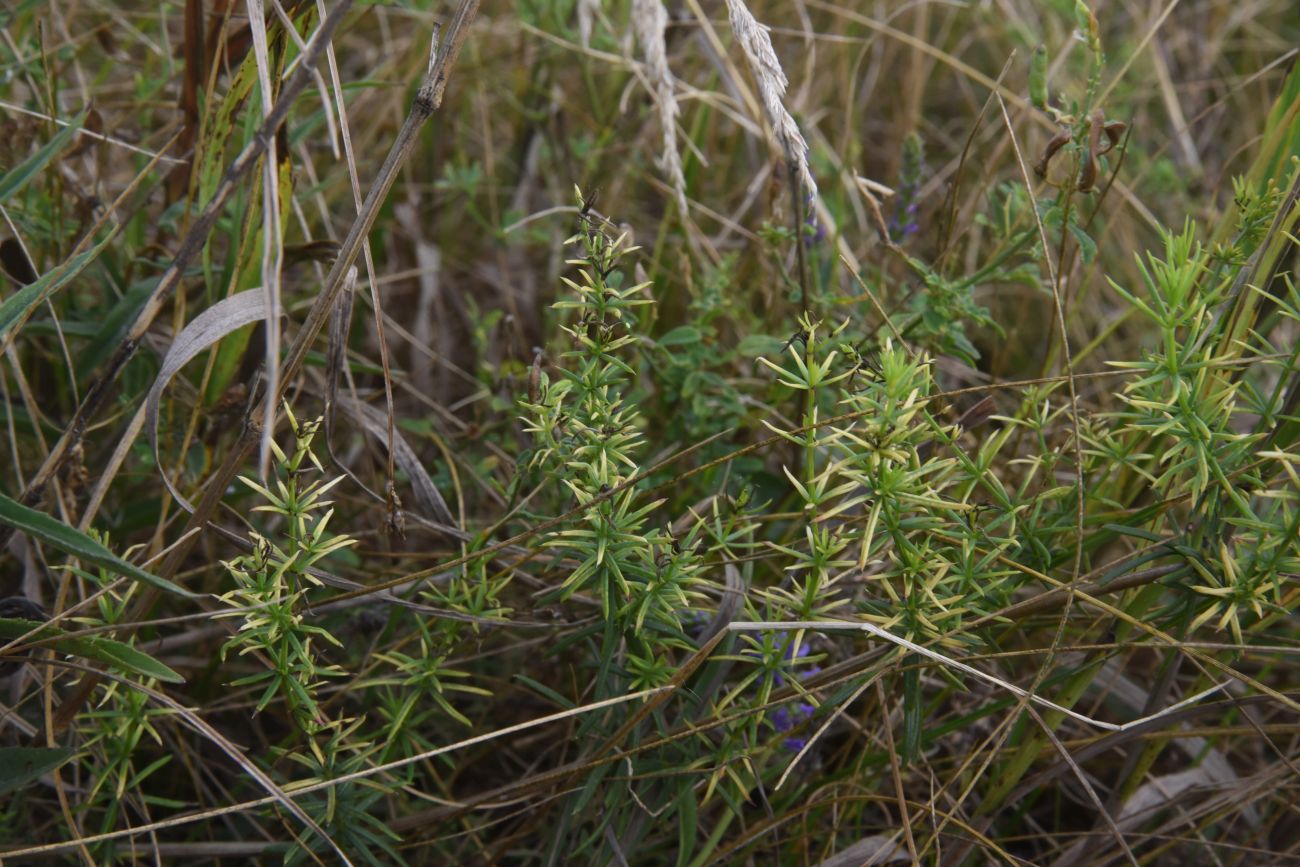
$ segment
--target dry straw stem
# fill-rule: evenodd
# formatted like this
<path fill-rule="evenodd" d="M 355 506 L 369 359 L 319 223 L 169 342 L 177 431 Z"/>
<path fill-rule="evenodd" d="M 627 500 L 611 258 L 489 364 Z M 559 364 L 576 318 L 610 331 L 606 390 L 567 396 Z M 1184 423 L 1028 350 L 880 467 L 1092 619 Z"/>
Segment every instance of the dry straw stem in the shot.
<path fill-rule="evenodd" d="M 283 247 L 280 231 L 281 221 L 279 183 L 279 164 L 276 141 L 273 137 L 267 145 L 263 168 L 262 196 L 263 200 L 262 227 L 263 231 L 262 276 L 264 303 L 265 361 L 264 372 L 267 382 L 267 397 L 263 412 L 273 420 L 267 427 L 262 438 L 258 464 L 258 476 L 264 478 L 269 464 L 274 415 L 277 408 L 270 400 L 278 391 L 280 372 L 279 362 L 281 343 L 279 313 L 281 306 L 281 274 Z M 264 120 L 270 116 L 274 98 L 263 0 L 246 0 Z"/>
<path fill-rule="evenodd" d="M 418 90 L 412 107 L 390 150 L 367 197 L 362 210 L 342 244 L 338 256 L 326 278 L 322 289 L 288 351 L 276 400 L 277 405 L 283 398 L 288 384 L 295 378 L 316 338 L 330 316 L 337 299 L 349 281 L 349 275 L 391 186 L 417 143 L 419 131 L 440 105 L 446 85 L 446 76 L 455 61 L 479 6 L 478 0 L 462 0 L 439 51 L 436 47 L 432 50 L 428 71 Z M 238 471 L 252 444 L 257 441 L 262 418 L 254 418 L 209 483 L 186 529 L 205 524 Z M 190 544 L 177 549 L 161 568 L 162 573 L 174 574 L 189 553 Z"/>
<path fill-rule="evenodd" d="M 674 79 L 667 63 L 665 37 L 668 17 L 661 0 L 632 0 L 632 20 L 637 39 L 643 50 L 646 66 L 658 108 L 663 139 L 663 150 L 658 163 L 667 175 L 682 219 L 687 219 L 686 185 L 680 153 L 676 141 L 676 121 L 679 109 L 674 91 Z"/>
<path fill-rule="evenodd" d="M 576 9 L 577 18 L 581 42 L 584 48 L 589 47 L 594 21 L 600 10 L 600 0 L 577 0 Z"/>
<path fill-rule="evenodd" d="M 407 757 L 326 780 L 313 780 L 278 788 L 268 777 L 262 785 L 273 788 L 274 794 L 209 810 L 193 812 L 142 825 L 84 837 L 74 840 L 0 853 L 5 857 L 45 855 L 82 845 L 135 836 L 204 821 L 222 816 L 246 812 L 277 803 L 310 821 L 310 817 L 296 804 L 296 799 L 351 782 L 377 776 L 510 735 L 580 716 L 618 705 L 660 698 L 675 692 L 676 686 L 661 686 L 594 702 L 515 724 Z M 169 707 L 225 749 L 228 743 L 241 765 L 261 780 L 262 774 L 236 747 L 205 723 L 201 718 L 157 691 L 132 682 L 131 687 L 145 692 L 156 701 Z M 658 707 L 651 701 L 642 707 Z"/>
<path fill-rule="evenodd" d="M 257 806 L 277 804 L 326 842 L 344 865 L 353 863 L 331 837 L 295 799 L 306 793 L 306 788 L 291 792 L 280 786 L 253 761 L 245 751 L 204 720 L 202 716 L 164 693 L 141 682 L 129 680 L 110 672 L 97 671 L 73 662 L 62 661 L 57 663 L 61 667 L 83 672 L 86 679 L 97 681 L 105 678 L 147 696 L 153 703 L 161 706 L 227 755 L 252 779 L 269 794 L 253 802 Z M 58 843 L 23 848 L 0 852 L 0 860 L 31 856 L 40 856 L 85 846 L 106 840 L 138 835 L 150 831 L 182 824 L 212 815 L 222 815 L 236 811 L 225 809 L 201 814 L 189 814 L 149 825 L 130 828 L 98 835 L 80 836 Z M 331 785 L 341 781 L 331 781 Z"/>
<path fill-rule="evenodd" d="M 808 166 L 808 145 L 784 102 L 788 81 L 765 28 L 760 25 L 741 0 L 726 0 L 729 14 L 730 25 L 755 78 L 765 111 L 772 126 L 778 143 L 800 180 L 805 196 L 809 198 L 816 197 L 817 187 Z"/>
<path fill-rule="evenodd" d="M 339 254 L 325 280 L 324 287 L 291 345 L 284 366 L 276 403 L 283 399 L 286 388 L 301 367 L 312 344 L 332 312 L 336 300 L 349 281 L 349 275 L 390 188 L 418 140 L 418 132 L 441 103 L 446 84 L 446 75 L 457 56 L 479 5 L 478 0 L 462 0 L 440 52 L 435 48 L 431 55 L 429 70 L 419 88 L 413 105 L 367 197 L 362 210 L 341 246 Z M 204 523 L 215 508 L 227 486 L 237 473 L 250 445 L 257 439 L 261 419 L 254 419 L 205 490 L 204 496 L 191 519 L 190 526 Z M 163 567 L 163 571 L 175 571 L 183 560 L 187 550 L 176 552 Z"/>

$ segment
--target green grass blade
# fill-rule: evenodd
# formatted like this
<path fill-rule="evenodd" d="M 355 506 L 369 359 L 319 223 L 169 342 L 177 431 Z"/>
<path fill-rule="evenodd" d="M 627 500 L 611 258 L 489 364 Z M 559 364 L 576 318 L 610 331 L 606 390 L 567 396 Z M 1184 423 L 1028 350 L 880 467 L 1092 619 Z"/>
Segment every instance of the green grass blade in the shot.
<path fill-rule="evenodd" d="M 52 160 L 62 152 L 72 138 L 78 133 L 85 121 L 89 111 L 84 109 L 67 126 L 63 128 L 43 147 L 36 153 L 0 177 L 0 202 L 6 201 L 18 192 Z"/>
<path fill-rule="evenodd" d="M 63 765 L 75 754 L 74 750 L 65 747 L 43 748 L 21 747 L 2 747 L 0 751 L 0 797 L 20 788 Z"/>
<path fill-rule="evenodd" d="M 75 256 L 43 275 L 34 282 L 24 287 L 0 305 L 0 348 L 6 347 L 10 332 L 19 330 L 37 307 L 52 295 L 76 277 L 93 261 L 114 237 L 111 233 L 93 247 Z"/>

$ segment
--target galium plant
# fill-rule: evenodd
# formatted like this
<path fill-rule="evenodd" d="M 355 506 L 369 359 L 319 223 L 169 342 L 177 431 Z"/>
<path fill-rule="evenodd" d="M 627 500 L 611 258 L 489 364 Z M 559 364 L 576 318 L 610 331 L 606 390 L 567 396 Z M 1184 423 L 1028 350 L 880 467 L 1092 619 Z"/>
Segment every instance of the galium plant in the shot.
<path fill-rule="evenodd" d="M 409 784 L 411 775 L 408 770 L 397 774 L 395 779 L 366 776 L 332 786 L 302 799 L 303 807 L 339 848 L 353 856 L 357 862 L 372 865 L 402 865 L 406 863 L 395 845 L 401 839 L 377 814 L 377 807 L 402 784 Z M 317 737 L 308 739 L 308 750 L 284 749 L 282 753 L 291 766 L 298 770 L 292 788 L 331 780 L 365 770 L 380 762 L 386 750 L 381 732 L 363 732 L 364 719 L 333 721 L 316 731 Z M 318 860 L 327 850 L 325 841 L 313 834 L 309 840 L 298 839 L 286 852 L 283 863 L 288 866 Z"/>
<path fill-rule="evenodd" d="M 173 761 L 173 753 L 165 749 L 157 758 L 141 764 L 141 742 L 146 739 L 161 748 L 165 744 L 157 724 L 170 713 L 165 709 L 158 707 L 147 693 L 115 679 L 107 682 L 99 692 L 92 708 L 78 717 L 78 733 L 85 756 L 83 767 L 91 781 L 81 812 L 87 824 L 101 832 L 110 831 L 127 817 L 148 817 L 151 807 L 168 805 L 164 801 L 147 794 L 147 781 Z M 78 618 L 85 625 L 110 627 L 124 624 L 130 604 L 138 595 L 141 585 L 123 582 L 106 570 L 77 569 L 75 573 L 96 590 L 96 617 Z M 99 863 L 113 863 L 120 850 L 115 841 L 105 840 L 93 844 L 92 849 Z M 155 690 L 159 684 L 155 678 L 143 678 L 141 685 Z M 137 638 L 129 633 L 124 640 L 134 647 Z M 93 537 L 108 545 L 108 538 L 94 532 Z"/>
<path fill-rule="evenodd" d="M 1180 234 L 1166 234 L 1164 256 L 1139 264 L 1144 284 L 1139 294 L 1112 283 L 1112 287 L 1151 323 L 1160 340 L 1141 361 L 1114 363 L 1139 374 L 1119 395 L 1128 408 L 1116 414 L 1122 438 L 1141 443 L 1141 455 L 1132 454 L 1135 446 L 1119 446 L 1132 456 L 1124 468 L 1143 479 L 1160 498 L 1179 502 L 1170 515 L 1185 515 L 1179 546 L 1194 592 L 1210 599 L 1192 606 L 1191 631 L 1207 623 L 1229 630 L 1237 644 L 1243 641 L 1241 617 L 1263 618 L 1265 609 L 1278 612 L 1286 576 L 1300 563 L 1300 545 L 1296 532 L 1298 514 L 1292 497 L 1269 489 L 1268 476 L 1294 473 L 1291 454 L 1262 448 L 1267 432 L 1243 430 L 1237 419 L 1270 411 L 1275 403 L 1256 391 L 1248 378 L 1234 376 L 1230 365 L 1239 350 L 1220 340 L 1214 310 L 1228 300 L 1235 269 L 1213 270 L 1210 253 L 1196 240 L 1196 227 L 1189 222 Z M 1294 318 L 1295 309 L 1279 298 L 1281 313 Z"/>
<path fill-rule="evenodd" d="M 417 643 L 417 656 L 394 651 L 377 657 L 397 670 L 398 678 L 380 678 L 371 690 L 393 682 L 403 687 L 400 709 L 381 702 L 379 727 L 367 729 L 367 719 L 330 719 L 324 712 L 319 694 L 325 678 L 340 678 L 346 673 L 337 665 L 322 663 L 314 642 L 322 641 L 340 648 L 342 644 L 326 627 L 305 621 L 308 594 L 323 583 L 312 572 L 325 558 L 357 543 L 349 536 L 332 534 L 327 527 L 334 510 L 325 496 L 342 478 L 320 479 L 323 469 L 312 447 L 323 421 L 299 421 L 287 403 L 284 409 L 293 438 L 293 450 L 287 453 L 272 440 L 274 477 L 272 485 L 241 477 L 244 484 L 264 500 L 253 512 L 275 516 L 276 542 L 254 530 L 252 553 L 223 564 L 237 586 L 220 597 L 235 609 L 218 616 L 243 618 L 241 629 L 222 647 L 222 659 L 232 650 L 267 660 L 266 669 L 234 680 L 232 686 L 262 686 L 255 710 L 260 711 L 281 700 L 305 737 L 275 747 L 273 753 L 284 761 L 284 770 L 268 769 L 277 776 L 295 768 L 300 772 L 288 775 L 287 789 L 328 781 L 360 771 L 402 752 L 410 726 L 421 724 L 437 711 L 468 724 L 443 695 L 444 691 L 486 692 L 448 680 L 462 674 L 442 667 L 426 623 L 417 621 L 423 640 Z M 305 809 L 335 843 L 369 865 L 405 863 L 392 843 L 399 838 L 375 815 L 375 805 L 412 777 L 409 769 L 394 776 L 367 777 L 334 785 L 302 801 Z M 285 864 L 301 863 L 326 847 L 325 841 L 313 834 L 296 837 L 285 853 Z M 418 712 L 416 704 L 431 699 L 431 709 Z"/>
<path fill-rule="evenodd" d="M 572 295 L 555 303 L 574 348 L 563 354 L 555 377 L 539 372 L 533 393 L 522 403 L 524 424 L 534 441 L 531 468 L 552 476 L 569 496 L 558 498 L 560 507 L 583 509 L 571 524 L 558 529 L 542 545 L 565 561 L 567 576 L 542 601 L 569 599 L 581 592 L 599 600 L 600 619 L 557 644 L 556 651 L 585 646 L 593 652 L 587 664 L 597 668 L 592 690 L 595 699 L 660 686 L 670 681 L 683 654 L 696 649 L 692 630 L 700 626 L 694 610 L 707 587 L 700 550 L 706 532 L 698 521 L 679 531 L 651 529 L 649 519 L 664 501 L 644 498 L 633 481 L 642 470 L 640 417 L 630 398 L 640 360 L 637 310 L 649 303 L 644 285 L 627 285 L 619 261 L 633 251 L 579 195 L 579 231 L 567 241 L 581 252 L 568 263 L 577 268 L 576 279 L 564 279 Z M 576 852 L 585 851 L 609 829 L 639 826 L 641 820 L 628 808 L 631 783 L 623 781 L 601 785 L 609 770 L 596 768 L 584 790 L 572 799 L 568 815 L 579 817 L 597 792 L 604 806 L 592 831 L 581 833 Z M 595 733 L 619 721 L 601 716 L 585 723 L 582 731 Z M 636 769 L 656 767 L 654 758 L 640 758 L 630 763 Z M 568 820 L 556 833 L 554 846 L 563 845 Z"/>
<path fill-rule="evenodd" d="M 637 309 L 650 303 L 643 285 L 627 285 L 618 261 L 629 252 L 624 236 L 611 234 L 607 222 L 593 213 L 579 191 L 580 230 L 566 242 L 579 248 L 581 256 L 568 262 L 577 268 L 577 279 L 564 278 L 574 297 L 561 300 L 554 306 L 568 321 L 561 327 L 576 345 L 563 356 L 556 380 L 541 372 L 535 394 L 523 403 L 525 428 L 535 438 L 531 466 L 553 474 L 571 495 L 570 504 L 589 507 L 575 525 L 558 530 L 545 546 L 578 562 L 552 596 L 564 600 L 579 592 L 594 592 L 600 602 L 606 641 L 626 648 L 621 665 L 625 686 L 641 688 L 663 684 L 673 671 L 665 650 L 686 645 L 682 617 L 700 596 L 700 565 L 693 551 L 695 538 L 676 539 L 668 532 L 647 529 L 648 517 L 663 501 L 644 502 L 634 486 L 627 485 L 640 469 L 638 411 L 626 403 L 636 369 L 626 357 L 637 344 Z M 601 693 L 613 689 L 608 654 L 599 679 Z"/>
<path fill-rule="evenodd" d="M 229 651 L 266 654 L 271 667 L 233 681 L 235 686 L 264 686 L 256 706 L 259 712 L 279 697 L 285 700 L 304 730 L 310 732 L 322 724 L 315 697 L 322 678 L 343 676 L 338 666 L 320 663 L 312 644 L 317 639 L 336 645 L 340 643 L 324 627 L 304 622 L 303 608 L 308 590 L 322 584 L 312 573 L 313 566 L 330 555 L 356 543 L 352 538 L 327 532 L 332 513 L 324 496 L 342 477 L 327 482 L 310 476 L 324 471 L 312 450 L 313 439 L 321 428 L 321 420 L 300 423 L 286 404 L 285 413 L 295 440 L 292 454 L 286 454 L 273 440 L 271 446 L 275 461 L 275 488 L 241 476 L 241 481 L 265 500 L 253 511 L 277 515 L 282 520 L 279 545 L 256 531 L 252 532 L 253 552 L 223 564 L 236 586 L 220 598 L 234 609 L 219 616 L 243 618 L 241 629 L 222 646 L 223 659 Z"/>

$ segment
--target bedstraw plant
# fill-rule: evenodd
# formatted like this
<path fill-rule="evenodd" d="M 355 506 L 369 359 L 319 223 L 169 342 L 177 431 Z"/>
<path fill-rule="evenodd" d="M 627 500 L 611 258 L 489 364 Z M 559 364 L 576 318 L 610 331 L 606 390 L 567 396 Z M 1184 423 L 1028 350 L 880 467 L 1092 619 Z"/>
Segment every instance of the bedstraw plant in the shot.
<path fill-rule="evenodd" d="M 1295 860 L 1300 752 L 1295 610 L 1300 601 L 1300 74 L 1294 4 L 920 3 L 579 1 L 127 3 L 18 3 L 0 13 L 0 605 L 0 853 L 3 862 L 706 865 L 1253 864 Z"/>

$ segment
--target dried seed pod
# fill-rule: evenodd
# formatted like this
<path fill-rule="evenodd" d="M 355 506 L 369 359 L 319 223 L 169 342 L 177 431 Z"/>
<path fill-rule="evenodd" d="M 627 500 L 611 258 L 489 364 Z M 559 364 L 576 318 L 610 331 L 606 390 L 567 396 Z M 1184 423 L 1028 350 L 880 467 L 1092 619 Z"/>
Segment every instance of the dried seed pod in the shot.
<path fill-rule="evenodd" d="M 1041 157 L 1034 167 L 1035 173 L 1041 178 L 1046 176 L 1049 163 L 1059 150 L 1072 140 L 1072 131 L 1067 127 L 1061 129 L 1048 143 Z"/>
<path fill-rule="evenodd" d="M 1127 124 L 1121 121 L 1112 121 L 1105 124 L 1103 128 L 1104 133 L 1107 140 L 1107 145 L 1100 153 L 1106 153 L 1118 146 L 1127 128 Z"/>
<path fill-rule="evenodd" d="M 538 404 L 540 397 L 540 387 L 541 369 L 543 354 L 539 347 L 534 349 L 535 353 L 533 362 L 530 369 L 528 381 L 528 390 L 529 402 L 534 405 Z"/>
<path fill-rule="evenodd" d="M 0 268 L 17 283 L 21 286 L 31 285 L 39 278 L 35 267 L 22 244 L 15 238 L 7 238 L 0 242 Z"/>

